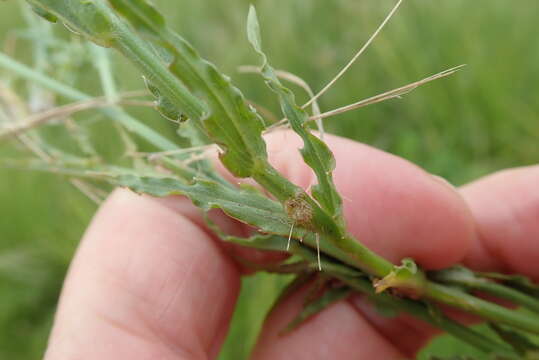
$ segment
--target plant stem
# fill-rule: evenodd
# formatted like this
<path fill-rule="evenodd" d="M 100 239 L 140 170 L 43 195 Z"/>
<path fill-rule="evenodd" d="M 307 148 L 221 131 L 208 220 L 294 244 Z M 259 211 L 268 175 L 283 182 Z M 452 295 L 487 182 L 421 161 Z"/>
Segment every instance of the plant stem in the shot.
<path fill-rule="evenodd" d="M 459 273 L 448 271 L 441 271 L 433 273 L 432 278 L 437 281 L 462 286 L 468 289 L 482 291 L 500 298 L 508 300 L 514 303 L 525 307 L 539 314 L 539 300 L 527 294 L 507 286 L 503 285 L 491 280 L 479 277 L 471 273 L 471 276 L 459 276 Z"/>
<path fill-rule="evenodd" d="M 539 313 L 539 300 L 536 299 L 528 295 L 511 288 L 487 280 L 479 281 L 478 279 L 477 283 L 473 284 L 470 288 L 477 290 L 483 291 L 501 298 L 509 300 L 514 303 L 521 305 L 535 312 Z"/>
<path fill-rule="evenodd" d="M 394 267 L 393 264 L 384 258 L 378 255 L 363 245 L 356 239 L 347 234 L 346 236 L 335 241 L 335 245 L 355 259 L 360 266 L 361 269 L 374 276 L 382 278 L 388 275 Z"/>
<path fill-rule="evenodd" d="M 92 97 L 85 94 L 58 81 L 47 76 L 40 72 L 38 72 L 27 66 L 11 58 L 2 52 L 0 52 L 0 66 L 21 76 L 36 83 L 38 83 L 47 88 L 55 92 L 73 100 L 86 100 Z"/>
<path fill-rule="evenodd" d="M 93 56 L 95 63 L 100 79 L 102 88 L 106 98 L 110 101 L 114 101 L 118 98 L 118 93 L 114 79 L 113 75 L 113 71 L 107 50 L 102 47 L 89 43 L 88 45 L 90 48 L 94 56 Z"/>
<path fill-rule="evenodd" d="M 506 324 L 535 334 L 539 334 L 539 319 L 535 317 L 515 311 L 506 308 L 475 297 L 457 289 L 431 282 L 427 282 L 425 289 L 425 296 L 429 298 L 479 316 L 484 319 L 499 323 Z"/>

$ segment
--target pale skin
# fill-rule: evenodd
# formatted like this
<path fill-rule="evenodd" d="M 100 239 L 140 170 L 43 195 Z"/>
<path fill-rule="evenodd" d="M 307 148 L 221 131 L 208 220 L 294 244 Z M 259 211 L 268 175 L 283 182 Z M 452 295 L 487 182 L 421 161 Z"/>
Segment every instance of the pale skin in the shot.
<path fill-rule="evenodd" d="M 268 260 L 258 253 L 239 251 L 223 244 L 205 227 L 200 212 L 184 198 L 155 199 L 134 194 L 126 190 L 116 190 L 101 207 L 85 234 L 70 268 L 64 287 L 45 360 L 163 359 L 203 360 L 216 358 L 228 328 L 240 287 L 240 278 L 244 272 L 230 254 L 240 254 L 256 261 Z M 337 162 L 335 182 L 344 199 L 344 209 L 350 232 L 373 250 L 395 262 L 404 257 L 412 257 L 426 269 L 439 269 L 460 262 L 474 269 L 517 272 L 539 280 L 539 166 L 505 170 L 456 189 L 405 160 L 361 144 L 333 136 L 326 136 L 326 140 L 334 152 Z M 278 359 L 409 359 L 436 333 L 432 328 L 407 316 L 389 319 L 380 317 L 359 295 L 336 304 L 285 337 L 276 335 L 300 310 L 305 288 L 279 305 L 269 316 L 252 355 L 253 360 Z M 297 152 L 302 143 L 292 133 L 282 132 L 268 136 L 268 147 L 272 163 L 291 180 L 305 187 L 312 183 L 310 171 L 303 164 Z M 242 233 L 246 230 L 237 222 L 218 215 L 216 220 L 229 231 Z"/>

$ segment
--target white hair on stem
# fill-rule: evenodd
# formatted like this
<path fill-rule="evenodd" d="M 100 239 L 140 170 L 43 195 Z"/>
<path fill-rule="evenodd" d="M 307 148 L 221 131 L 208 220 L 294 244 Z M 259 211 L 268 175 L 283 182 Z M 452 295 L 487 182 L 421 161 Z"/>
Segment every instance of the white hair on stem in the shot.
<path fill-rule="evenodd" d="M 289 234 L 286 250 L 289 251 L 292 235 L 295 223 L 292 223 L 291 229 Z"/>
<path fill-rule="evenodd" d="M 321 271 L 322 271 L 321 263 L 320 250 L 320 237 L 318 233 L 315 234 L 316 242 L 317 252 L 318 270 Z"/>

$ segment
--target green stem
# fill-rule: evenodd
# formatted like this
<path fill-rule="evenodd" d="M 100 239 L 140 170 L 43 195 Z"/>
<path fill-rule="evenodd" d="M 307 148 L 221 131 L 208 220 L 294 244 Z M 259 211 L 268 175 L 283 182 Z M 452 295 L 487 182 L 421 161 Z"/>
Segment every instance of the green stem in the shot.
<path fill-rule="evenodd" d="M 25 78 L 41 85 L 67 98 L 74 100 L 86 100 L 92 97 L 81 92 L 47 76 L 42 73 L 36 71 L 0 52 L 0 66 Z"/>
<path fill-rule="evenodd" d="M 448 271 L 434 272 L 433 278 L 434 280 L 455 285 L 462 286 L 468 289 L 481 291 L 512 302 L 525 307 L 535 312 L 539 313 L 539 300 L 529 295 L 512 288 L 503 285 L 487 279 L 476 277 L 475 275 L 463 277 L 456 273 Z"/>
<path fill-rule="evenodd" d="M 117 99 L 118 95 L 116 84 L 114 80 L 112 67 L 110 62 L 108 53 L 104 48 L 90 43 L 89 45 L 94 56 L 93 57 L 98 73 L 101 82 L 101 86 L 106 97 L 109 101 L 113 101 Z"/>
<path fill-rule="evenodd" d="M 427 282 L 424 295 L 429 298 L 479 316 L 483 319 L 512 326 L 535 334 L 539 334 L 539 318 L 515 311 L 506 308 L 475 297 L 457 289 L 431 282 Z"/>
<path fill-rule="evenodd" d="M 93 97 L 47 76 L 28 67 L 0 52 L 0 67 L 8 70 L 24 78 L 42 86 L 73 101 L 85 101 Z M 177 145 L 156 132 L 152 129 L 131 116 L 124 111 L 118 108 L 100 108 L 96 109 L 113 120 L 117 120 L 129 130 L 135 133 L 153 145 L 162 150 L 170 150 L 177 149 Z"/>
<path fill-rule="evenodd" d="M 384 258 L 378 255 L 363 245 L 356 239 L 348 235 L 348 236 L 338 239 L 337 246 L 346 252 L 348 252 L 354 256 L 358 261 L 360 263 L 364 265 L 365 269 L 369 274 L 380 277 L 385 277 L 391 272 L 394 266 L 393 264 Z"/>
<path fill-rule="evenodd" d="M 481 281 L 479 280 L 470 288 L 488 293 L 501 298 L 506 299 L 516 304 L 521 305 L 535 312 L 539 313 L 539 300 L 536 299 L 526 294 L 520 292 L 514 289 L 486 280 Z"/>

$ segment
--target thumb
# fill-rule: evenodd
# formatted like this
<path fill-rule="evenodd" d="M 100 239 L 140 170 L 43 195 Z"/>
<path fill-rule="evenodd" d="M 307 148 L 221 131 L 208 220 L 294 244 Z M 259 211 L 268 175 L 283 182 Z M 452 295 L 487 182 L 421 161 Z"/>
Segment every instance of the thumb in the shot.
<path fill-rule="evenodd" d="M 190 219 L 196 209 L 184 199 L 177 199 L 174 209 L 149 197 L 139 196 L 124 190 L 117 190 L 102 206 L 85 235 L 70 268 L 64 287 L 45 359 L 49 360 L 84 359 L 214 359 L 226 332 L 239 289 L 239 272 L 215 239 Z"/>

